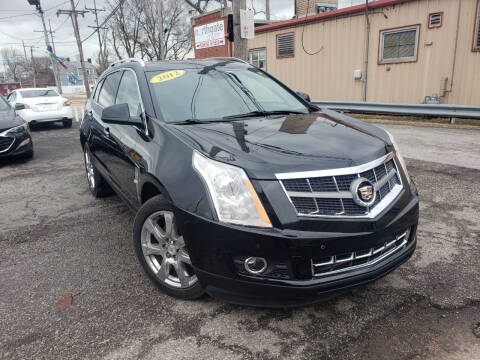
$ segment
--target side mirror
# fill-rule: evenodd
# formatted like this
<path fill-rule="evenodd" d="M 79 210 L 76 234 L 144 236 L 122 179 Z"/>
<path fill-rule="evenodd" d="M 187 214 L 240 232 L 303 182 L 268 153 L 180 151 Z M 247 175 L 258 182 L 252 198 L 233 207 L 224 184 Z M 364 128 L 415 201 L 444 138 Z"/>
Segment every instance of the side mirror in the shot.
<path fill-rule="evenodd" d="M 103 109 L 101 118 L 104 123 L 123 125 L 130 125 L 139 126 L 143 125 L 142 119 L 138 118 L 134 118 L 130 117 L 129 107 L 127 103 L 121 104 L 115 104 L 107 107 Z"/>
<path fill-rule="evenodd" d="M 310 103 L 311 101 L 310 96 L 306 93 L 297 91 L 296 94 L 301 97 L 305 101 Z"/>
<path fill-rule="evenodd" d="M 14 110 L 21 110 L 25 109 L 25 105 L 20 103 L 16 103 L 18 104 L 15 104 Z"/>

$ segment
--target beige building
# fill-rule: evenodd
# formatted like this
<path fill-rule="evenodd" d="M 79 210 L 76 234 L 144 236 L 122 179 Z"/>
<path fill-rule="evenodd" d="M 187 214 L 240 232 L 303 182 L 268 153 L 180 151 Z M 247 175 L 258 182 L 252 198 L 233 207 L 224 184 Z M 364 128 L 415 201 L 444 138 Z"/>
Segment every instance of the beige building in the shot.
<path fill-rule="evenodd" d="M 480 105 L 480 21 L 479 0 L 380 0 L 369 3 L 369 15 L 370 29 L 368 29 L 364 4 L 315 14 L 315 7 L 308 10 L 312 15 L 305 16 L 307 1 L 297 0 L 297 18 L 256 28 L 255 38 L 249 41 L 249 58 L 252 63 L 265 69 L 295 90 L 308 92 L 313 100 L 330 100 L 363 101 L 366 97 L 366 101 L 405 103 L 421 103 L 427 96 L 438 95 L 442 103 Z M 316 4 L 329 1 L 309 1 Z"/>

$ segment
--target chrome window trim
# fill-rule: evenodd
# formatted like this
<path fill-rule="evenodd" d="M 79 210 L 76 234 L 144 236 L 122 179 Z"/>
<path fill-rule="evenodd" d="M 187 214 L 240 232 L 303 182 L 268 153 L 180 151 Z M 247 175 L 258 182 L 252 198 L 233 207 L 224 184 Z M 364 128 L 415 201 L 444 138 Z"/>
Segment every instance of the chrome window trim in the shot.
<path fill-rule="evenodd" d="M 392 159 L 397 170 L 399 169 L 397 162 L 394 156 L 394 151 L 373 161 L 353 167 L 302 172 L 290 173 L 280 173 L 275 175 L 288 200 L 293 208 L 297 217 L 310 218 L 315 218 L 344 219 L 355 218 L 372 219 L 376 217 L 385 209 L 399 197 L 404 190 L 401 174 L 395 170 L 388 172 L 385 178 L 391 179 L 397 173 L 401 185 L 396 184 L 386 196 L 372 209 L 366 208 L 369 212 L 365 214 L 357 215 L 343 215 L 344 210 L 342 212 L 334 215 L 325 215 L 307 214 L 299 213 L 291 198 L 291 194 L 298 194 L 298 197 L 309 198 L 321 197 L 330 198 L 335 198 L 340 200 L 342 205 L 342 209 L 344 209 L 343 198 L 353 198 L 352 194 L 346 191 L 330 192 L 319 192 L 311 194 L 307 192 L 291 192 L 287 191 L 281 180 L 290 179 L 306 179 L 314 177 L 322 177 L 358 174 L 372 169 Z M 346 193 L 349 193 L 348 197 Z"/>

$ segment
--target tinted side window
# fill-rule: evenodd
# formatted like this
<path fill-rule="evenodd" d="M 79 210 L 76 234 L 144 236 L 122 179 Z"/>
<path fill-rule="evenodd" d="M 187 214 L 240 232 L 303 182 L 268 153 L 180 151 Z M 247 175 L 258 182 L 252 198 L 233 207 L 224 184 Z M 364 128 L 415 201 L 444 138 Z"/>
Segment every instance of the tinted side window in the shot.
<path fill-rule="evenodd" d="M 139 96 L 135 75 L 132 71 L 126 70 L 128 71 L 124 71 L 119 87 L 115 103 L 120 104 L 127 103 L 129 107 L 129 112 L 131 117 L 139 117 L 141 113 L 140 97 Z"/>
<path fill-rule="evenodd" d="M 104 81 L 98 97 L 98 102 L 102 107 L 106 107 L 114 104 L 114 101 L 116 94 L 120 77 L 122 72 L 117 71 L 106 77 Z"/>

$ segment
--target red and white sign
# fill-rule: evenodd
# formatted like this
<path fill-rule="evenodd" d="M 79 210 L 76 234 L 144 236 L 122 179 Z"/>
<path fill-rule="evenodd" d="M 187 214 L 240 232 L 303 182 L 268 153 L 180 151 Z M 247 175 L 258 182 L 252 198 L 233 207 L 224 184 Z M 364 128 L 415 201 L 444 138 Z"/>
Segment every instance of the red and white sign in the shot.
<path fill-rule="evenodd" d="M 200 49 L 225 45 L 225 37 L 224 20 L 214 22 L 196 27 L 194 28 L 195 42 L 195 49 Z"/>
<path fill-rule="evenodd" d="M 254 12 L 251 10 L 246 10 L 240 9 L 240 18 L 241 34 L 241 38 L 252 39 L 254 38 L 255 31 L 254 28 Z"/>

